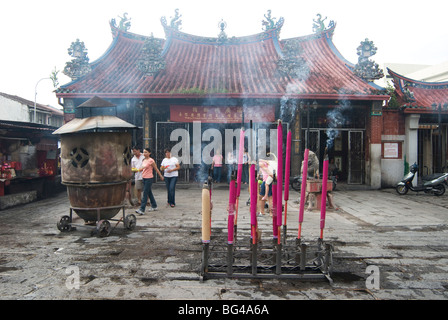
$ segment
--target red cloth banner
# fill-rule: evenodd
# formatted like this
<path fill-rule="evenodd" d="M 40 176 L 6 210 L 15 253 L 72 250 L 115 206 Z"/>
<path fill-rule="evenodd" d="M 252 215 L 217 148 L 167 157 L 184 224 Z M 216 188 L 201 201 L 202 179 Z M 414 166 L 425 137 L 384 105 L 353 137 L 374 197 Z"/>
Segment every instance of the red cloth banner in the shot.
<path fill-rule="evenodd" d="M 177 122 L 188 122 L 199 121 L 205 123 L 241 123 L 244 109 L 244 119 L 247 124 L 251 120 L 254 122 L 271 122 L 275 121 L 275 105 L 259 106 L 224 106 L 220 107 L 214 106 L 196 106 L 174 105 L 170 105 L 170 121 Z"/>

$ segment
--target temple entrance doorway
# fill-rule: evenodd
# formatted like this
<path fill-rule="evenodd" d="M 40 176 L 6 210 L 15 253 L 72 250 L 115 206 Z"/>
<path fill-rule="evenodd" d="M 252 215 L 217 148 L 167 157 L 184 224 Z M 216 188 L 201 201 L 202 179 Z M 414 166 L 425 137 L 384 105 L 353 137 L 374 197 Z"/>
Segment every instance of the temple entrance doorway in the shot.
<path fill-rule="evenodd" d="M 319 159 L 320 169 L 321 175 L 323 165 L 325 149 L 328 145 L 327 153 L 330 161 L 333 162 L 338 169 L 338 177 L 339 181 L 345 181 L 349 184 L 360 184 L 364 183 L 364 164 L 365 160 L 364 151 L 364 130 L 360 130 L 340 129 L 338 134 L 331 143 L 328 143 L 328 137 L 325 129 L 309 129 L 309 136 L 308 147 L 311 151 L 315 152 Z M 302 149 L 302 155 L 307 144 L 307 132 L 306 128 L 303 132 L 304 141 Z"/>

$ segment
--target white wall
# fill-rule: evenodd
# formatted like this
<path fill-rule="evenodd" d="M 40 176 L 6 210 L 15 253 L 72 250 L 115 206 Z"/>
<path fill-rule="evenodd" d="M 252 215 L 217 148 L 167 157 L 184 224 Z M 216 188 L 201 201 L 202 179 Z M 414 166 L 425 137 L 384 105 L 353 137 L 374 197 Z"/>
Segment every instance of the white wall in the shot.
<path fill-rule="evenodd" d="M 0 120 L 15 121 L 29 122 L 29 110 L 27 105 L 24 105 L 18 102 L 4 97 L 0 95 Z"/>

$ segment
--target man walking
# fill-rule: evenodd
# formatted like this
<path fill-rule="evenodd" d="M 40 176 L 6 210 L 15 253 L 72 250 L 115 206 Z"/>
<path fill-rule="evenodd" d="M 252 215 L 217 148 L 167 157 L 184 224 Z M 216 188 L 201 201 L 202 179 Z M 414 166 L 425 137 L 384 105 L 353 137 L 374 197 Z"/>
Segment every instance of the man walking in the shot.
<path fill-rule="evenodd" d="M 135 189 L 137 196 L 138 201 L 138 205 L 141 205 L 141 195 L 143 188 L 143 181 L 142 172 L 137 170 L 141 168 L 144 157 L 140 150 L 140 148 L 136 146 L 134 146 L 132 150 L 132 151 L 134 155 L 132 159 L 131 160 L 131 165 L 132 169 L 135 174 L 134 176 L 135 182 Z"/>

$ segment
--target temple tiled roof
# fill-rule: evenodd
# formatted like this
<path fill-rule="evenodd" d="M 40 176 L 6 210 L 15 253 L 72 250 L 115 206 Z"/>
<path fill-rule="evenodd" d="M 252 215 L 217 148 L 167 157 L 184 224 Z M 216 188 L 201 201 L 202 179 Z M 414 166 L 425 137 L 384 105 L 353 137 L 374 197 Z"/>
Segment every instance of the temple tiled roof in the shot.
<path fill-rule="evenodd" d="M 392 76 L 395 88 L 395 92 L 397 95 L 399 103 L 405 110 L 405 112 L 416 112 L 420 113 L 433 112 L 432 106 L 434 103 L 443 105 L 448 104 L 448 82 L 427 82 L 411 79 L 403 76 L 389 69 L 388 68 L 388 73 Z"/>
<path fill-rule="evenodd" d="M 333 99 L 384 100 L 384 95 L 380 88 L 356 76 L 352 71 L 353 66 L 342 58 L 332 42 L 334 26 L 318 34 L 282 40 L 278 40 L 281 26 L 252 36 L 228 38 L 226 42 L 219 42 L 219 38 L 209 38 L 190 35 L 174 29 L 162 23 L 165 29 L 166 39 L 157 39 L 163 47 L 163 58 L 166 63 L 165 67 L 153 76 L 145 75 L 137 66 L 146 37 L 121 30 L 111 25 L 114 40 L 104 56 L 91 64 L 91 71 L 82 77 L 57 89 L 57 97 L 74 98 L 88 98 L 95 95 L 105 98 L 183 98 L 203 96 L 242 98 L 280 98 L 288 93 L 292 98 L 315 99 Z M 303 81 L 278 72 L 277 62 L 282 55 L 282 50 L 289 41 L 296 41 L 300 43 L 303 58 L 309 68 L 309 77 Z"/>

